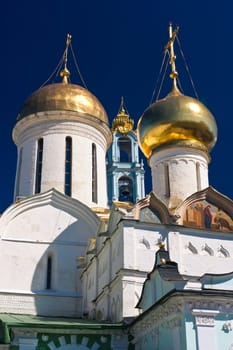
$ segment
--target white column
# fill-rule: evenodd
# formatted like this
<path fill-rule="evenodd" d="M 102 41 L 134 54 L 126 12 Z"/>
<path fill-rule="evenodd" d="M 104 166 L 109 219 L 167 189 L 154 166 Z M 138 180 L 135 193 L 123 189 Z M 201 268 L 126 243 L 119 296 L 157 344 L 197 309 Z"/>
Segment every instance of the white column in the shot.
<path fill-rule="evenodd" d="M 209 349 L 213 350 L 217 349 L 214 329 L 215 323 L 215 316 L 220 312 L 216 310 L 213 310 L 193 309 L 192 312 L 195 318 L 196 331 L 197 345 L 198 345 L 197 349 L 200 350 L 204 350 Z"/>

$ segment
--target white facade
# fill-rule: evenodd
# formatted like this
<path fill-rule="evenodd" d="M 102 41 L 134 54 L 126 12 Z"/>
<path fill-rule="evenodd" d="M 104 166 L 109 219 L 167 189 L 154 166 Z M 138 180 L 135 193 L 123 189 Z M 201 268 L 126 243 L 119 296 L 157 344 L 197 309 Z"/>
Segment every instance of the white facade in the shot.
<path fill-rule="evenodd" d="M 84 298 L 85 312 L 88 318 L 92 319 L 93 316 L 103 320 L 110 320 L 114 322 L 118 322 L 124 319 L 131 319 L 139 314 L 139 310 L 135 308 L 140 297 L 143 285 L 148 273 L 153 267 L 155 257 L 155 253 L 159 248 L 159 244 L 161 237 L 161 232 L 155 232 L 153 226 L 149 225 L 142 227 L 133 221 L 127 220 L 119 225 L 118 229 L 107 237 L 99 251 L 97 250 L 95 255 L 82 274 L 83 296 Z"/>
<path fill-rule="evenodd" d="M 175 208 L 185 200 L 188 196 L 209 186 L 208 171 L 209 155 L 205 152 L 194 148 L 180 147 L 174 146 L 158 151 L 154 151 L 149 160 L 152 174 L 152 187 L 154 192 L 171 210 Z"/>
<path fill-rule="evenodd" d="M 113 138 L 113 146 L 110 150 L 110 161 L 106 168 L 106 153 L 113 137 L 103 107 L 83 88 L 66 89 L 68 71 L 64 69 L 65 85 L 59 84 L 57 95 L 51 84 L 48 102 L 46 89 L 38 92 L 34 98 L 29 99 L 13 130 L 13 138 L 18 150 L 18 160 L 15 185 L 15 201 L 0 217 L 0 348 L 1 342 L 19 347 L 19 350 L 35 350 L 38 341 L 38 350 L 62 348 L 67 349 L 101 349 L 125 350 L 129 348 L 139 350 L 159 349 L 192 350 L 221 349 L 222 344 L 229 350 L 233 347 L 231 335 L 233 327 L 233 256 L 232 243 L 233 221 L 233 202 L 209 186 L 208 175 L 209 152 L 215 141 L 216 133 L 215 119 L 204 109 L 197 116 L 189 112 L 184 114 L 192 126 L 188 131 L 193 135 L 192 142 L 182 142 L 184 135 L 179 135 L 180 128 L 175 124 L 182 114 L 182 107 L 177 116 L 176 97 L 181 107 L 185 106 L 182 95 L 174 94 L 167 114 L 166 98 L 163 102 L 163 116 L 169 115 L 169 135 L 176 134 L 172 141 L 148 146 L 149 163 L 152 170 L 152 192 L 144 198 L 144 174 L 143 163 L 139 162 L 138 145 L 135 131 L 124 127 L 125 119 L 119 114 L 119 128 Z M 209 117 L 208 135 L 212 137 L 212 143 L 199 133 L 200 123 L 192 124 L 192 118 L 204 117 L 206 124 L 206 112 Z M 154 134 L 149 132 L 152 121 L 156 120 L 154 127 L 162 132 L 155 113 L 144 126 L 141 134 L 153 140 Z M 22 321 L 7 321 L 8 314 L 16 314 Z M 70 193 L 66 192 L 66 176 L 68 172 Z M 32 316 L 28 325 L 22 316 Z M 59 317 L 54 324 L 48 317 Z M 71 141 L 68 149 L 67 138 Z"/>
<path fill-rule="evenodd" d="M 98 217 L 86 206 L 74 199 L 68 198 L 55 190 L 51 190 L 28 198 L 9 207 L 2 216 L 0 222 L 0 230 L 1 234 L 0 241 L 0 271 L 1 275 L 0 294 L 0 312 L 23 313 L 56 316 L 82 316 L 82 305 L 80 277 L 77 268 L 77 258 L 85 252 L 88 238 L 94 235 L 100 224 Z M 48 270 L 48 262 L 50 258 L 50 266 Z"/>
<path fill-rule="evenodd" d="M 15 198 L 23 198 L 35 194 L 36 171 L 38 140 L 43 138 L 43 161 L 41 179 L 41 192 L 47 191 L 54 187 L 61 193 L 65 193 L 65 143 L 66 137 L 72 138 L 72 167 L 71 196 L 85 204 L 89 207 L 107 207 L 107 200 L 106 165 L 105 157 L 108 146 L 107 141 L 110 131 L 107 125 L 98 125 L 98 128 L 86 122 L 87 116 L 80 116 L 80 113 L 65 111 L 55 112 L 42 112 L 24 118 L 17 123 L 13 132 L 13 137 L 18 149 L 18 162 L 15 189 Z M 92 192 L 92 145 L 94 144 L 96 148 L 97 192 L 97 200 L 93 203 Z"/>

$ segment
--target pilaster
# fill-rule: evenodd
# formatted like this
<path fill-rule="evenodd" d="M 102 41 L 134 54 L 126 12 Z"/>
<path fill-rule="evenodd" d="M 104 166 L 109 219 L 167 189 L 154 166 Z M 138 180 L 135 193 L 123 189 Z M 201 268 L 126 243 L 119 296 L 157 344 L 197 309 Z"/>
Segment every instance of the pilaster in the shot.
<path fill-rule="evenodd" d="M 218 316 L 219 311 L 215 310 L 193 309 L 192 311 L 193 317 L 194 315 L 196 329 L 197 347 L 198 350 L 204 350 L 209 349 L 213 350 L 217 349 L 216 347 L 215 332 L 214 334 L 215 318 L 217 314 Z"/>

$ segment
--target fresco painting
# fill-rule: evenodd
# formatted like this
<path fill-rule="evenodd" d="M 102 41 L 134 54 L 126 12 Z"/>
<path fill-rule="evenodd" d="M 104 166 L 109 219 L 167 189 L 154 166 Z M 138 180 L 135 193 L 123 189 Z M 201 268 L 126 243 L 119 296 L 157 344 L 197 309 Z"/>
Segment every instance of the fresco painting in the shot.
<path fill-rule="evenodd" d="M 233 221 L 229 215 L 225 212 L 219 208 L 213 205 L 206 201 L 201 201 L 194 203 L 187 208 L 185 214 L 183 218 L 183 225 L 189 226 L 209 229 L 223 231 L 233 231 Z"/>

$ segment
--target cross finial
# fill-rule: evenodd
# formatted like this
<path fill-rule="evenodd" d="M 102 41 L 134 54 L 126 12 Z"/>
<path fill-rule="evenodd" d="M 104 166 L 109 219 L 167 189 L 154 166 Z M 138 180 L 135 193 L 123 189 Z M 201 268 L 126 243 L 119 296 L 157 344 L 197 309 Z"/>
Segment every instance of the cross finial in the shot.
<path fill-rule="evenodd" d="M 60 75 L 63 79 L 63 83 L 68 83 L 68 79 L 70 75 L 70 73 L 67 67 L 68 56 L 68 52 L 69 46 L 70 45 L 72 36 L 69 34 L 67 34 L 66 45 L 65 51 L 64 52 L 63 59 L 64 67 L 60 74 Z"/>
<path fill-rule="evenodd" d="M 169 23 L 169 40 L 167 44 L 164 49 L 165 51 L 169 50 L 170 52 L 170 61 L 171 69 L 170 78 L 173 79 L 173 87 L 177 89 L 177 82 L 178 72 L 176 71 L 176 67 L 175 63 L 176 57 L 174 51 L 174 41 L 178 32 L 179 28 L 178 25 L 174 31 L 173 31 L 172 27 L 172 23 Z"/>
<path fill-rule="evenodd" d="M 121 101 L 120 105 L 119 112 L 125 113 L 124 101 L 124 97 L 122 95 L 121 97 Z"/>

